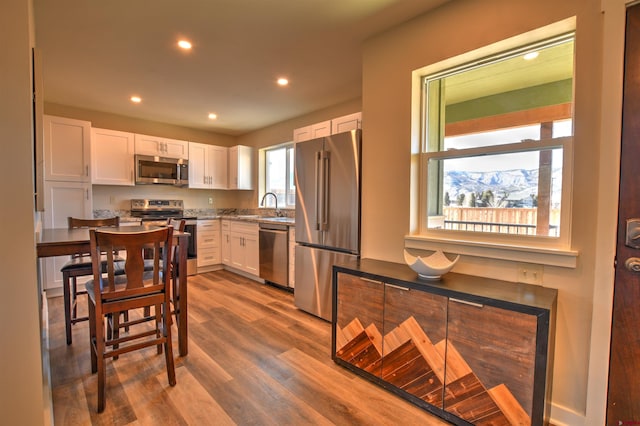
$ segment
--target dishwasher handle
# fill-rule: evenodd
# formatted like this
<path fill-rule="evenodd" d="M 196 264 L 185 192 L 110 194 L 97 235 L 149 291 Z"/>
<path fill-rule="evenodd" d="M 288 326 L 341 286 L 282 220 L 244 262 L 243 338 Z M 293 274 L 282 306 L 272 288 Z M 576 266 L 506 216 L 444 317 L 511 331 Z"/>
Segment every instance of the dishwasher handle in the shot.
<path fill-rule="evenodd" d="M 288 225 L 282 224 L 274 224 L 270 223 L 268 224 L 264 223 L 260 223 L 259 227 L 259 231 L 278 232 L 287 233 L 288 231 Z"/>

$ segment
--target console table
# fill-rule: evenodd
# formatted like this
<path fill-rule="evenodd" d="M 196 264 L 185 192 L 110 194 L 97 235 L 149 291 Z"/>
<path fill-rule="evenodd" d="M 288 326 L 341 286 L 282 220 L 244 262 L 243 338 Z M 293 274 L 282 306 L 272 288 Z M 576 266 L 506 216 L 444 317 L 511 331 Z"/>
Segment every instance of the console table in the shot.
<path fill-rule="evenodd" d="M 549 421 L 549 396 L 552 368 L 557 290 L 544 287 L 451 273 L 435 281 L 420 279 L 407 265 L 367 259 L 333 266 L 332 358 L 335 362 L 410 401 L 426 410 L 455 424 L 528 424 L 539 425 Z"/>

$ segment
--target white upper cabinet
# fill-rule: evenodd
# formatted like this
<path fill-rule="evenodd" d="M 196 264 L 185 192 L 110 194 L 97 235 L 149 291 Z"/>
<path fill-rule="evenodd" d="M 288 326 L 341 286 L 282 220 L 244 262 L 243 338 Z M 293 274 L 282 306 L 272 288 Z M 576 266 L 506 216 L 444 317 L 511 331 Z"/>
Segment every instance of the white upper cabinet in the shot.
<path fill-rule="evenodd" d="M 186 141 L 177 140 L 154 136 L 135 134 L 135 153 L 138 154 L 165 157 L 172 158 L 185 159 L 189 159 L 189 143 Z"/>
<path fill-rule="evenodd" d="M 336 118 L 331 120 L 331 134 L 335 134 L 357 129 L 361 129 L 362 115 L 361 111 L 356 113 L 351 114 Z"/>
<path fill-rule="evenodd" d="M 251 147 L 239 145 L 229 148 L 229 157 L 228 168 L 229 172 L 228 188 L 232 189 L 253 190 L 253 184 L 254 151 L 252 147 Z"/>
<path fill-rule="evenodd" d="M 82 182 L 90 182 L 91 143 L 90 145 L 91 122 L 45 115 L 43 121 L 45 159 L 44 170 L 44 179 L 51 181 Z"/>
<path fill-rule="evenodd" d="M 323 122 L 317 123 L 297 129 L 294 129 L 294 142 L 298 142 L 317 138 L 327 136 L 331 134 L 331 119 Z"/>
<path fill-rule="evenodd" d="M 294 130 L 293 138 L 294 142 L 300 142 L 330 135 L 361 128 L 362 118 L 361 112 L 358 112 L 329 120 L 300 128 Z"/>
<path fill-rule="evenodd" d="M 209 172 L 212 180 L 212 189 L 224 189 L 228 188 L 228 147 L 210 146 L 209 151 L 209 156 L 210 160 L 209 163 L 211 167 Z"/>
<path fill-rule="evenodd" d="M 134 134 L 126 132 L 96 128 L 91 129 L 92 184 L 134 186 Z"/>
<path fill-rule="evenodd" d="M 226 189 L 228 177 L 227 167 L 228 159 L 228 149 L 225 147 L 189 142 L 189 188 L 216 189 Z"/>

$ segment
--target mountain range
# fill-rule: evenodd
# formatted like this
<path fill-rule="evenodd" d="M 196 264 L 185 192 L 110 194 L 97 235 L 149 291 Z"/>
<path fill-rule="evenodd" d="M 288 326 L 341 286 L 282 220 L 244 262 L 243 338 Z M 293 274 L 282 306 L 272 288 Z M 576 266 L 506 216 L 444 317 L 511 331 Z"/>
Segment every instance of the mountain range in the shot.
<path fill-rule="evenodd" d="M 508 201 L 508 206 L 515 207 L 531 207 L 533 199 L 532 195 L 537 196 L 538 192 L 538 183 L 539 169 L 530 170 L 520 169 L 484 172 L 464 171 L 444 171 L 444 193 L 448 193 L 452 205 L 457 205 L 457 200 L 460 194 L 464 194 L 468 203 L 471 193 L 475 193 L 477 198 L 486 191 L 492 191 L 497 206 L 498 199 Z M 561 188 L 562 168 L 557 168 L 552 170 L 552 205 L 559 205 Z"/>

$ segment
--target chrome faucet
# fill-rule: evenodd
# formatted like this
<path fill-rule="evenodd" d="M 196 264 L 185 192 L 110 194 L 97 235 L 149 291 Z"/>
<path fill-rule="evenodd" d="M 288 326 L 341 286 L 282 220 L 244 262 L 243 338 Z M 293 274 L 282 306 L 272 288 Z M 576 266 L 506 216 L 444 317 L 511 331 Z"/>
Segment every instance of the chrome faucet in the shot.
<path fill-rule="evenodd" d="M 275 201 L 275 206 L 276 212 L 278 209 L 278 201 L 277 196 L 275 193 L 271 192 L 266 192 L 263 196 L 261 202 L 260 201 L 260 206 L 264 206 L 266 196 L 268 195 L 272 195 L 274 197 Z"/>

